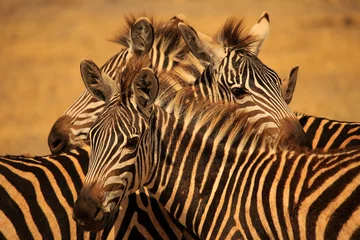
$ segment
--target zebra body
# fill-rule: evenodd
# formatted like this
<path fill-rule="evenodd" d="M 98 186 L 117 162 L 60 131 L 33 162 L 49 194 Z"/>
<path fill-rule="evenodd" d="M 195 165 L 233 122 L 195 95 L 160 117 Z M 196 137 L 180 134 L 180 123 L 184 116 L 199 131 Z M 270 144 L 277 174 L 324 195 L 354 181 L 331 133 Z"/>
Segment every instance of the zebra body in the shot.
<path fill-rule="evenodd" d="M 116 214 L 101 233 L 91 233 L 83 231 L 72 218 L 72 210 L 74 201 L 82 186 L 83 180 L 87 171 L 89 158 L 89 147 L 77 148 L 70 152 L 65 154 L 40 157 L 10 156 L 9 155 L 0 157 L 0 239 L 129 239 L 183 239 L 194 239 L 193 235 L 174 219 L 146 190 L 138 191 L 130 196 L 121 206 L 121 212 Z"/>
<path fill-rule="evenodd" d="M 122 101 L 111 100 L 90 131 L 90 139 L 92 146 L 92 159 L 84 186 L 74 207 L 74 216 L 80 224 L 92 230 L 99 230 L 120 202 L 139 187 L 146 186 L 175 218 L 198 236 L 205 239 L 240 239 L 244 238 L 299 239 L 321 239 L 335 236 L 343 238 L 359 237 L 360 229 L 360 201 L 360 149 L 321 154 L 304 151 L 300 153 L 294 151 L 282 150 L 268 146 L 268 138 L 257 135 L 258 125 L 247 121 L 247 111 L 242 115 L 233 113 L 242 110 L 234 104 L 190 102 L 174 105 L 173 112 L 170 113 L 153 104 L 154 99 L 150 89 L 144 89 L 144 85 L 154 87 L 155 82 L 140 84 L 144 75 L 140 79 L 133 83 L 133 93 L 121 95 Z M 84 204 L 85 199 L 91 199 L 92 206 Z M 103 139 L 104 135 L 114 140 L 111 143 Z M 87 210 L 89 219 L 82 218 Z M 141 101 L 146 96 L 149 102 Z"/>

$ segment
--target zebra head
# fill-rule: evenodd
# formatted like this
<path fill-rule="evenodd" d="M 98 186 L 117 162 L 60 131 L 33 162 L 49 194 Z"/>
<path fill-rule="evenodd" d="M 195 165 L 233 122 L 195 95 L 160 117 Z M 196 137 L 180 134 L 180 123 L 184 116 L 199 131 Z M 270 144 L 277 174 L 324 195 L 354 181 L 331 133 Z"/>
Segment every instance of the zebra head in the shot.
<path fill-rule="evenodd" d="M 164 71 L 168 71 L 182 61 L 182 59 L 188 51 L 186 45 L 182 40 L 181 35 L 177 28 L 177 24 L 185 19 L 183 15 L 178 15 L 166 22 L 160 22 L 153 26 L 152 21 L 145 17 L 137 18 L 130 16 L 126 20 L 128 27 L 113 40 L 118 43 L 126 47 L 110 59 L 101 68 L 102 76 L 110 79 L 114 79 L 118 71 L 123 71 L 130 59 L 134 56 L 148 55 L 151 60 L 150 66 L 159 72 Z M 89 143 L 88 134 L 90 127 L 94 122 L 102 111 L 105 105 L 104 99 L 95 97 L 87 91 L 84 91 L 78 99 L 65 111 L 64 115 L 57 120 L 53 126 L 48 137 L 48 144 L 50 149 L 53 154 L 57 154 L 70 149 L 74 146 L 81 145 Z M 193 68 L 189 72 L 196 74 L 201 74 L 189 62 L 189 68 Z"/>
<path fill-rule="evenodd" d="M 129 64 L 122 74 L 123 78 L 118 80 L 118 85 L 114 83 L 111 79 L 96 77 L 95 78 L 90 74 L 84 79 L 85 85 L 94 97 L 101 98 L 107 103 L 102 113 L 100 114 L 91 127 L 89 134 L 91 150 L 89 168 L 83 187 L 75 204 L 74 208 L 73 217 L 85 230 L 96 231 L 102 229 L 105 223 L 110 216 L 112 212 L 118 209 L 120 203 L 128 194 L 137 190 L 140 185 L 139 179 L 144 179 L 144 170 L 140 171 L 136 167 L 137 155 L 139 143 L 147 127 L 147 122 L 144 120 L 149 117 L 150 109 L 158 93 L 158 80 L 152 70 L 148 68 L 141 69 L 140 66 L 146 66 L 149 64 L 143 62 L 149 59 L 145 58 L 139 66 L 135 66 L 136 70 Z M 92 61 L 83 60 L 81 64 L 82 72 L 87 73 L 92 73 L 96 76 L 101 75 L 100 71 Z M 123 81 L 123 79 L 129 79 L 134 81 Z"/>
<path fill-rule="evenodd" d="M 199 81 L 210 82 L 213 86 L 217 86 L 218 98 L 228 101 L 236 102 L 240 104 L 251 101 L 256 103 L 266 112 L 273 116 L 280 129 L 287 128 L 289 134 L 301 145 L 310 146 L 301 125 L 295 115 L 286 103 L 291 101 L 297 75 L 297 68 L 294 68 L 290 75 L 289 79 L 282 82 L 277 73 L 265 65 L 257 56 L 262 43 L 268 32 L 269 20 L 268 15 L 264 14 L 253 28 L 249 34 L 244 34 L 243 25 L 243 21 L 232 18 L 228 19 L 224 26 L 214 40 L 199 34 L 191 27 L 183 23 L 178 25 L 184 39 L 194 56 L 208 65 Z"/>

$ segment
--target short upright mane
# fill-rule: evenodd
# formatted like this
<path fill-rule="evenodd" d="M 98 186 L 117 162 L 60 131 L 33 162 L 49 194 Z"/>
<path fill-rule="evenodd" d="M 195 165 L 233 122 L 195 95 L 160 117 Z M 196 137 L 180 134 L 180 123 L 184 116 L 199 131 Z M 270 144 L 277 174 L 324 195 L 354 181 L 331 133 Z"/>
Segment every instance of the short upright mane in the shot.
<path fill-rule="evenodd" d="M 136 16 L 132 14 L 128 15 L 125 15 L 124 18 L 125 22 L 124 24 L 125 26 L 117 32 L 115 36 L 108 40 L 117 43 L 129 49 L 131 41 L 130 37 L 130 33 L 132 25 L 135 23 L 138 18 L 138 17 L 143 16 L 149 19 L 150 21 L 153 25 L 155 28 L 154 23 L 154 17 L 149 15 L 143 14 Z"/>
<path fill-rule="evenodd" d="M 142 69 L 150 66 L 150 61 L 147 55 L 143 56 L 136 56 L 130 59 L 126 67 L 123 71 L 117 71 L 117 75 L 116 80 L 119 87 L 119 94 L 122 95 L 127 92 L 131 91 L 131 87 L 132 83 Z M 159 74 L 155 73 L 158 76 L 160 89 L 159 91 L 160 93 L 159 100 L 165 98 L 186 86 L 187 83 L 183 82 L 180 74 L 182 73 L 181 69 L 181 65 L 178 67 L 174 68 L 174 70 L 169 72 L 163 72 Z"/>
<path fill-rule="evenodd" d="M 182 59 L 185 54 L 189 51 L 185 44 L 182 40 L 181 34 L 177 27 L 178 23 L 183 21 L 182 16 L 176 16 L 167 21 L 155 19 L 155 18 L 151 16 L 147 16 L 145 13 L 140 15 L 149 19 L 152 24 L 154 28 L 154 43 L 157 43 L 167 56 L 172 52 L 176 52 L 176 55 Z M 125 27 L 116 34 L 114 38 L 109 41 L 121 44 L 123 46 L 129 48 L 131 43 L 130 34 L 131 28 L 138 18 L 138 16 L 132 15 L 126 15 L 125 18 Z"/>
<path fill-rule="evenodd" d="M 253 45 L 257 40 L 256 36 L 252 35 L 244 30 L 244 21 L 243 19 L 239 19 L 235 17 L 231 17 L 226 20 L 226 21 L 223 27 L 219 30 L 215 36 L 215 41 L 216 41 L 221 44 L 225 47 L 237 49 L 247 49 Z"/>
<path fill-rule="evenodd" d="M 216 134 L 217 141 L 222 142 L 223 140 L 229 143 L 231 147 L 238 146 L 245 149 L 254 148 L 276 149 L 277 140 L 272 137 L 272 129 L 263 129 L 263 122 L 257 121 L 253 122 L 249 120 L 251 113 L 246 112 L 234 103 L 225 103 L 221 102 L 211 103 L 203 99 L 199 100 L 193 100 L 183 101 L 184 99 L 179 98 L 174 100 L 173 108 L 169 111 L 159 106 L 155 106 L 154 115 L 165 112 L 176 119 L 178 123 L 183 121 L 184 125 L 194 124 L 193 128 L 198 130 L 203 129 L 204 133 L 209 131 L 209 134 Z M 182 100 L 178 102 L 177 100 Z"/>
<path fill-rule="evenodd" d="M 117 84 L 119 87 L 119 94 L 122 95 L 129 91 L 131 87 L 133 81 L 137 75 L 142 69 L 142 68 L 147 67 L 150 65 L 150 61 L 148 57 L 149 56 L 142 56 L 138 57 L 132 57 L 126 66 L 126 68 L 122 71 L 117 71 L 118 74 L 117 74 L 116 78 Z"/>

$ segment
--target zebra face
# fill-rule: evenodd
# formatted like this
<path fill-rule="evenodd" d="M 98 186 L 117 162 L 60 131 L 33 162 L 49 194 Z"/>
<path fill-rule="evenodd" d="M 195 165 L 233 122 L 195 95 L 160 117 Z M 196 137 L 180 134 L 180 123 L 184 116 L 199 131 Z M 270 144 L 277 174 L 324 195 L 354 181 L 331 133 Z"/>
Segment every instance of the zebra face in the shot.
<path fill-rule="evenodd" d="M 308 147 L 311 146 L 298 120 L 283 98 L 284 95 L 287 101 L 291 101 L 291 97 L 287 94 L 293 90 L 294 85 L 290 84 L 282 89 L 282 83 L 280 78 L 275 72 L 260 61 L 257 57 L 263 39 L 268 34 L 260 34 L 256 30 L 252 31 L 259 37 L 244 33 L 242 24 L 244 22 L 230 18 L 218 34 L 215 39 L 206 39 L 199 34 L 191 27 L 184 24 L 179 24 L 179 28 L 184 39 L 194 55 L 201 61 L 209 63 L 207 69 L 211 78 L 208 82 L 212 82 L 213 85 L 217 85 L 219 98 L 228 101 L 236 102 L 240 104 L 245 104 L 246 102 L 253 103 L 272 116 L 281 129 L 285 123 L 289 136 L 296 136 L 292 141 Z M 254 27 L 259 24 L 268 23 L 268 17 L 262 17 Z M 291 125 L 294 129 L 288 127 L 291 120 Z"/>
<path fill-rule="evenodd" d="M 239 104 L 243 104 L 246 102 L 252 102 L 270 115 L 278 125 L 282 132 L 282 141 L 290 141 L 306 147 L 311 146 L 300 123 L 285 101 L 281 80 L 275 71 L 274 71 L 261 62 L 254 54 L 244 49 L 232 49 L 221 62 L 213 75 L 219 87 L 219 91 L 223 91 L 222 95 L 230 96 L 230 100 Z M 287 101 L 292 98 L 285 94 Z"/>
<path fill-rule="evenodd" d="M 282 96 L 281 80 L 274 70 L 269 68 L 264 64 L 252 53 L 244 49 L 237 50 L 235 49 L 229 51 L 228 55 L 223 59 L 217 68 L 214 75 L 215 80 L 219 85 L 219 89 L 226 92 L 222 95 L 231 95 L 231 101 L 240 103 L 247 99 L 250 100 L 250 98 L 258 105 L 275 117 L 277 121 L 287 118 L 296 119 L 295 115 L 289 108 Z"/>
<path fill-rule="evenodd" d="M 139 178 L 136 166 L 136 158 L 138 145 L 145 126 L 142 117 L 134 114 L 136 110 L 135 106 L 131 103 L 125 104 L 119 104 L 119 97 L 112 99 L 98 118 L 93 125 L 89 133 L 91 152 L 88 172 L 84 181 L 84 185 L 74 206 L 74 218 L 85 230 L 96 231 L 102 229 L 105 223 L 112 213 L 117 210 L 121 201 L 131 192 L 137 190 L 139 183 Z"/>
<path fill-rule="evenodd" d="M 86 230 L 95 231 L 101 230 L 109 217 L 118 209 L 121 202 L 125 197 L 139 189 L 142 184 L 146 179 L 148 169 L 145 165 L 145 157 L 138 157 L 139 148 L 144 146 L 140 144 L 144 134 L 148 128 L 147 121 L 150 115 L 151 106 L 157 96 L 158 88 L 158 80 L 150 69 L 146 68 L 139 73 L 132 83 L 132 88 L 124 92 L 115 93 L 111 89 L 111 85 L 106 88 L 102 88 L 101 92 L 108 96 L 113 93 L 104 110 L 100 115 L 91 128 L 89 133 L 91 150 L 90 158 L 89 169 L 84 182 L 84 185 L 74 206 L 73 218 Z"/>

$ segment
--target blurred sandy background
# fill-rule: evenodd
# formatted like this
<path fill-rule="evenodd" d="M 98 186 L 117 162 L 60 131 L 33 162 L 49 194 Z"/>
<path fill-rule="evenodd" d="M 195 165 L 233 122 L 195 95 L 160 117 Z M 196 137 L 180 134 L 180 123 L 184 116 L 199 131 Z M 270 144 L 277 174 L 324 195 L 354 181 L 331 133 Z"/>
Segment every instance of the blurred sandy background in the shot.
<path fill-rule="evenodd" d="M 118 29 L 122 27 L 123 15 L 129 13 L 147 12 L 166 19 L 178 13 L 185 14 L 187 21 L 198 30 L 208 34 L 214 33 L 224 22 L 227 17 L 233 15 L 246 17 L 247 26 L 251 27 L 264 10 L 269 12 L 271 20 L 271 32 L 263 47 L 259 57 L 282 77 L 287 76 L 291 68 L 298 63 L 300 70 L 295 95 L 291 104 L 292 109 L 315 115 L 350 121 L 360 121 L 359 103 L 360 99 L 360 45 L 360 1 L 355 0 L 333 1 L 301 1 L 297 0 L 287 1 L 246 1 L 216 0 L 202 1 L 176 0 L 172 1 L 116 0 L 99 1 L 91 0 L 57 0 L 53 1 L 39 0 L 26 1 L 22 0 L 1 0 L 0 5 L 0 135 L 0 154 L 48 154 L 47 136 L 53 123 L 77 98 L 84 89 L 79 72 L 79 63 L 82 58 L 92 59 L 100 66 L 119 50 L 119 46 L 105 40 L 111 38 Z"/>

